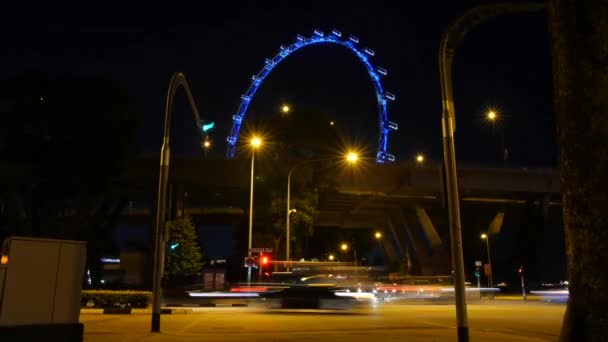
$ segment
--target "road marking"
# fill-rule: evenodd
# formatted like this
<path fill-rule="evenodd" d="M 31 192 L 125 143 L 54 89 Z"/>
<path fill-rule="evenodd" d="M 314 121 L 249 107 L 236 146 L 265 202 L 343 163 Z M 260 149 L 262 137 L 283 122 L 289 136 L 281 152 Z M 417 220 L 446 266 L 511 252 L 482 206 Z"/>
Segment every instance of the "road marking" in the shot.
<path fill-rule="evenodd" d="M 426 321 L 420 320 L 416 320 L 414 321 L 430 325 L 439 326 L 445 328 L 452 329 L 456 329 L 456 326 L 453 326 L 442 324 Z"/>
<path fill-rule="evenodd" d="M 187 332 L 185 331 L 189 329 L 193 326 L 199 323 L 201 323 L 199 322 L 205 318 L 209 318 L 208 317 L 204 315 L 200 315 L 199 319 L 193 320 L 189 323 L 183 328 L 179 331 L 182 333 Z"/>

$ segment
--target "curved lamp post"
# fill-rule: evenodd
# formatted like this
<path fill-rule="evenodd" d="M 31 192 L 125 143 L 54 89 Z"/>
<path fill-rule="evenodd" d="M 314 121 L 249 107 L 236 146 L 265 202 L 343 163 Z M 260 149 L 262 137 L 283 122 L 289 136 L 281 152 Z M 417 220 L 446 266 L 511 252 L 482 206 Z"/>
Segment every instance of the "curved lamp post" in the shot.
<path fill-rule="evenodd" d="M 461 231 L 461 222 L 458 193 L 457 174 L 454 139 L 455 125 L 455 117 L 452 84 L 452 66 L 455 52 L 459 44 L 467 33 L 480 23 L 494 16 L 502 14 L 533 11 L 546 8 L 546 4 L 538 3 L 506 3 L 504 4 L 493 4 L 480 6 L 470 10 L 454 21 L 444 33 L 440 45 L 439 57 L 440 75 L 443 108 L 442 121 L 443 140 L 449 217 L 452 263 L 454 274 L 458 341 L 469 341 L 469 331 L 465 297 L 464 270 Z"/>
<path fill-rule="evenodd" d="M 165 249 L 168 237 L 168 232 L 166 228 L 167 187 L 169 171 L 170 155 L 171 116 L 173 107 L 173 102 L 176 91 L 181 85 L 186 93 L 188 101 L 193 112 L 197 127 L 201 127 L 201 120 L 184 73 L 176 72 L 172 76 L 169 86 L 166 101 L 163 142 L 161 150 L 159 178 L 158 196 L 156 216 L 155 239 L 155 256 L 153 286 L 153 302 L 152 325 L 151 332 L 160 332 L 160 317 L 162 294 L 162 281 L 164 270 Z"/>

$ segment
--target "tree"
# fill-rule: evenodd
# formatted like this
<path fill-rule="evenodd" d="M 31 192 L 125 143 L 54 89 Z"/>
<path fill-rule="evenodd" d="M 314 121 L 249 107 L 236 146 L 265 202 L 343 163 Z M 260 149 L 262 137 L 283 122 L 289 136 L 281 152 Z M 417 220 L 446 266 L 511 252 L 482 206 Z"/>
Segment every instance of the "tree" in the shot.
<path fill-rule="evenodd" d="M 269 203 L 269 205 L 258 205 L 254 207 L 255 225 L 254 243 L 260 246 L 274 246 L 276 255 L 284 256 L 284 251 L 279 251 L 280 242 L 285 241 L 286 227 L 286 186 L 288 173 L 292 166 L 301 161 L 313 159 L 327 159 L 336 158 L 342 144 L 336 127 L 329 125 L 330 118 L 316 110 L 309 110 L 299 107 L 298 112 L 291 113 L 289 117 L 272 116 L 249 124 L 246 130 L 258 131 L 249 127 L 264 127 L 265 136 L 271 136 L 272 144 L 264 147 L 256 158 L 256 180 L 255 189 L 256 203 Z M 313 235 L 315 212 L 319 204 L 319 193 L 334 186 L 335 163 L 326 161 L 325 163 L 312 162 L 298 167 L 297 173 L 292 175 L 291 184 L 291 207 L 298 210 L 290 216 L 291 226 L 291 255 L 295 257 L 302 256 L 306 239 Z"/>
<path fill-rule="evenodd" d="M 169 250 L 167 254 L 165 269 L 165 274 L 169 280 L 182 281 L 191 279 L 201 273 L 202 266 L 204 265 L 202 260 L 203 256 L 198 241 L 196 229 L 190 217 L 184 216 L 168 222 L 169 234 Z"/>
<path fill-rule="evenodd" d="M 314 229 L 314 217 L 318 204 L 318 195 L 314 192 L 301 190 L 297 196 L 291 197 L 290 205 L 298 210 L 290 215 L 290 243 L 292 259 L 301 257 L 301 252 L 303 249 L 303 241 L 313 235 Z M 273 229 L 271 234 L 274 242 L 275 253 L 278 253 L 279 249 L 280 241 L 286 241 L 286 200 L 284 194 L 274 193 L 269 207 L 270 215 L 272 221 L 271 225 Z"/>
<path fill-rule="evenodd" d="M 75 239 L 88 241 L 88 257 L 94 282 L 98 284 L 100 265 L 98 259 L 106 253 L 113 253 L 111 233 L 115 221 L 129 199 L 109 195 L 111 185 L 125 169 L 127 162 L 135 157 L 138 117 L 132 98 L 114 81 L 97 77 L 52 76 L 40 74 L 27 74 L 13 79 L 0 81 L 0 99 L 3 121 L 0 127 L 0 162 L 4 169 L 0 191 L 0 201 L 4 207 L 2 219 L 8 228 L 8 234 L 45 237 Z"/>
<path fill-rule="evenodd" d="M 608 247 L 608 49 L 608 2 L 602 1 L 552 0 L 550 8 L 552 40 L 555 100 L 557 119 L 558 143 L 560 150 L 560 166 L 562 199 L 570 286 L 570 297 L 561 334 L 561 341 L 604 341 L 608 335 Z"/>

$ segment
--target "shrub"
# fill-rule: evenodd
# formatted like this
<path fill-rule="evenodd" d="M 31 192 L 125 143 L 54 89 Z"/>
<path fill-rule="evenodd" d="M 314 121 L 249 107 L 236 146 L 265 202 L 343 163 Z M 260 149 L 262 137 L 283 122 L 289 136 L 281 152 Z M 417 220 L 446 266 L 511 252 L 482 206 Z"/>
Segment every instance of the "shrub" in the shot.
<path fill-rule="evenodd" d="M 149 291 L 121 291 L 99 290 L 81 290 L 81 306 L 85 308 L 92 299 L 93 307 L 97 308 L 118 307 L 145 308 L 152 297 L 152 293 Z"/>

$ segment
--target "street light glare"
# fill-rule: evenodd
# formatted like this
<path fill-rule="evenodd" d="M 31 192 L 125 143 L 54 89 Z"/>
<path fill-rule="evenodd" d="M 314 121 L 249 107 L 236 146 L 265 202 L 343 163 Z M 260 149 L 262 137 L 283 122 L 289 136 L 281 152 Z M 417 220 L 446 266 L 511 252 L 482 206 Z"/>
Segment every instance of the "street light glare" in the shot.
<path fill-rule="evenodd" d="M 256 148 L 259 147 L 262 143 L 261 139 L 257 137 L 253 137 L 251 141 L 251 145 Z"/>
<path fill-rule="evenodd" d="M 330 125 L 333 126 L 335 125 L 335 122 L 334 121 L 330 121 Z"/>
<path fill-rule="evenodd" d="M 487 234 L 483 233 L 482 235 L 481 233 L 481 239 L 486 239 L 487 238 Z"/>
<path fill-rule="evenodd" d="M 416 157 L 416 161 L 419 163 L 423 163 L 425 159 L 424 155 L 420 154 L 419 153 Z"/>
<path fill-rule="evenodd" d="M 289 105 L 285 104 L 281 106 L 281 112 L 285 114 L 289 113 L 291 108 L 290 107 Z"/>
<path fill-rule="evenodd" d="M 356 162 L 358 159 L 358 154 L 354 152 L 349 152 L 347 156 L 347 161 L 348 161 L 352 163 Z"/>
<path fill-rule="evenodd" d="M 332 261 L 334 260 L 334 255 L 332 254 L 331 253 L 328 257 L 329 260 Z"/>
<path fill-rule="evenodd" d="M 383 236 L 382 235 L 380 232 L 376 232 L 375 234 L 375 238 L 378 239 L 379 239 Z"/>
<path fill-rule="evenodd" d="M 341 250 L 346 251 L 348 249 L 348 245 L 345 243 L 344 242 L 341 246 Z"/>
<path fill-rule="evenodd" d="M 203 144 L 204 148 L 209 148 L 211 146 L 211 142 L 207 140 L 205 140 Z"/>
<path fill-rule="evenodd" d="M 492 110 L 488 111 L 487 116 L 487 117 L 490 121 L 494 121 L 497 117 L 497 115 L 495 111 Z"/>

